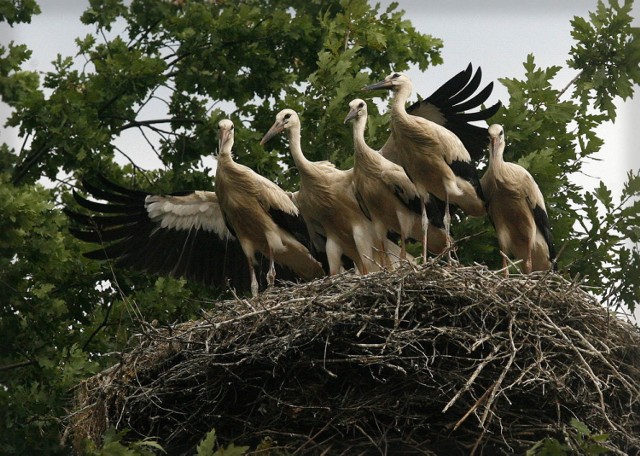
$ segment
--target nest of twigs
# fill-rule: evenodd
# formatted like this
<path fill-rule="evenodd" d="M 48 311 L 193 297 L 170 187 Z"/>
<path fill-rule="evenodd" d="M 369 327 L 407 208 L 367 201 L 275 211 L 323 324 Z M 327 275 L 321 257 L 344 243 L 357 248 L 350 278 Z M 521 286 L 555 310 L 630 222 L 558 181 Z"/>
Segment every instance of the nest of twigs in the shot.
<path fill-rule="evenodd" d="M 640 453 L 640 335 L 635 327 L 611 315 L 578 285 L 553 274 L 504 277 L 483 267 L 432 264 L 416 267 L 405 265 L 394 271 L 358 276 L 349 273 L 304 284 L 275 288 L 253 299 L 239 299 L 213 303 L 203 319 L 166 328 L 147 327 L 132 339 L 131 347 L 118 364 L 82 383 L 76 393 L 76 410 L 70 417 L 70 432 L 76 442 L 87 436 L 98 441 L 107 426 L 130 429 L 129 437 L 155 436 L 170 454 L 193 453 L 194 445 L 214 427 L 220 442 L 251 445 L 296 454 L 520 454 L 546 436 L 572 445 L 569 422 L 575 417 L 596 433 L 607 433 L 611 453 Z"/>

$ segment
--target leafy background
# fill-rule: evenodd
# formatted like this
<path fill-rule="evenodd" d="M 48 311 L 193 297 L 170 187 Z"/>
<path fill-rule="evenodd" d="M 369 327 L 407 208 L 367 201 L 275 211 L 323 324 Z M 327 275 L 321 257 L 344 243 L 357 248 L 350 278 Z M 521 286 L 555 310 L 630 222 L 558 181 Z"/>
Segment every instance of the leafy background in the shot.
<path fill-rule="evenodd" d="M 342 124 L 348 100 L 360 95 L 360 87 L 394 70 L 404 71 L 412 65 L 427 74 L 432 66 L 442 64 L 443 42 L 437 37 L 423 34 L 394 7 L 375 8 L 364 0 L 320 1 L 245 0 L 240 2 L 135 0 L 126 6 L 119 0 L 90 0 L 80 20 L 85 26 L 71 55 L 50 55 L 54 68 L 43 74 L 26 68 L 31 49 L 16 42 L 0 47 L 0 96 L 11 113 L 7 123 L 18 130 L 25 142 L 0 145 L 0 454 L 24 453 L 65 454 L 70 449 L 59 441 L 75 384 L 117 360 L 129 337 L 143 321 L 156 320 L 160 326 L 196 317 L 221 293 L 176 280 L 146 276 L 87 261 L 78 254 L 86 248 L 67 234 L 68 221 L 59 209 L 68 203 L 76 177 L 98 171 L 121 183 L 157 192 L 213 188 L 208 158 L 216 146 L 215 124 L 223 115 L 243 124 L 237 135 L 237 159 L 290 189 L 298 180 L 282 139 L 263 149 L 257 141 L 270 126 L 276 111 L 286 106 L 299 110 L 303 121 L 303 148 L 311 159 L 330 159 L 345 169 L 352 163 L 350 130 Z M 573 44 L 562 67 L 575 69 L 578 76 L 567 89 L 556 81 L 560 66 L 540 67 L 533 55 L 522 55 L 524 74 L 502 74 L 499 81 L 508 92 L 505 106 L 492 120 L 504 124 L 510 141 L 507 158 L 525 165 L 535 176 L 547 198 L 556 243 L 562 251 L 560 266 L 562 275 L 580 278 L 613 309 L 633 310 L 639 301 L 640 170 L 630 170 L 618 196 L 603 183 L 590 190 L 569 178 L 603 147 L 597 127 L 615 118 L 615 99 L 629 97 L 640 80 L 638 29 L 631 26 L 631 2 L 598 4 L 591 15 L 571 21 Z M 459 255 L 463 262 L 479 261 L 495 268 L 500 261 L 493 231 L 485 219 L 465 219 L 455 223 L 454 237 L 472 237 L 460 246 Z M 35 0 L 0 0 L 0 18 L 9 26 L 28 22 L 40 10 Z M 371 118 L 368 131 L 370 144 L 381 145 L 387 133 L 383 102 Z M 163 166 L 150 172 L 139 168 L 138 159 L 143 153 L 155 155 Z M 139 137 L 132 150 L 116 139 L 123 135 Z"/>

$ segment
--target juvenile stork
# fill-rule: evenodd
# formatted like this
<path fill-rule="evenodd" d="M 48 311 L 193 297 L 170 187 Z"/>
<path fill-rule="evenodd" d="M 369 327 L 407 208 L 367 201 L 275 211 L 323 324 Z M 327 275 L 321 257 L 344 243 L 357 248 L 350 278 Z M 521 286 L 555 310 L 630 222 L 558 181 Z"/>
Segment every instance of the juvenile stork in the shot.
<path fill-rule="evenodd" d="M 352 188 L 353 170 L 344 171 L 338 169 L 331 163 L 326 161 L 312 162 L 304 156 L 301 146 L 301 124 L 297 113 L 290 109 L 284 109 L 277 114 L 275 122 L 261 140 L 262 145 L 279 133 L 286 132 L 292 157 L 300 175 L 300 188 L 296 197 L 300 211 L 306 223 L 311 237 L 316 240 L 316 244 L 321 244 L 320 239 L 325 239 L 325 249 L 331 275 L 341 272 L 343 254 L 353 261 L 358 270 L 362 275 L 380 268 L 373 260 L 374 254 L 375 234 L 371 223 L 360 210 Z"/>
<path fill-rule="evenodd" d="M 367 145 L 364 137 L 367 119 L 367 105 L 364 100 L 356 99 L 349 103 L 350 110 L 345 119 L 345 123 L 352 121 L 354 146 L 355 151 L 354 158 L 353 179 L 356 198 L 362 210 L 372 222 L 376 231 L 377 239 L 385 239 L 389 229 L 400 235 L 401 248 L 400 259 L 406 259 L 406 242 L 407 238 L 422 239 L 421 213 L 422 209 L 421 199 L 415 187 L 401 167 L 387 159 Z M 430 213 L 428 231 L 428 250 L 437 254 L 442 253 L 448 244 L 442 221 L 443 216 L 438 207 L 427 199 L 427 206 Z M 423 254 L 426 261 L 427 245 L 423 245 Z M 377 247 L 384 253 L 384 243 Z"/>
<path fill-rule="evenodd" d="M 480 180 L 486 200 L 489 216 L 496 230 L 499 246 L 503 254 L 503 266 L 506 276 L 508 272 L 506 255 L 510 253 L 522 261 L 522 271 L 526 273 L 542 270 L 549 270 L 554 266 L 555 252 L 551 235 L 549 221 L 542 193 L 530 173 L 520 165 L 503 161 L 505 138 L 503 127 L 494 123 L 488 130 L 490 140 L 489 151 L 489 166 Z"/>
<path fill-rule="evenodd" d="M 246 256 L 251 277 L 251 289 L 254 296 L 258 293 L 258 284 L 254 269 L 255 253 L 259 252 L 269 258 L 270 263 L 267 280 L 270 287 L 274 284 L 276 274 L 275 262 L 288 267 L 301 276 L 308 279 L 321 276 L 324 272 L 319 262 L 313 258 L 305 246 L 300 243 L 288 229 L 299 216 L 298 209 L 287 193 L 274 183 L 245 166 L 237 163 L 233 159 L 231 153 L 234 142 L 234 125 L 229 119 L 219 121 L 219 149 L 216 176 L 216 189 L 225 221 L 239 241 Z"/>
<path fill-rule="evenodd" d="M 487 128 L 475 125 L 469 122 L 487 120 L 495 114 L 501 106 L 500 101 L 486 108 L 482 108 L 474 112 L 467 111 L 478 108 L 487 101 L 493 90 L 493 82 L 488 83 L 483 89 L 476 93 L 481 84 L 482 74 L 481 67 L 474 72 L 470 63 L 466 69 L 453 76 L 428 96 L 407 107 L 407 112 L 412 115 L 422 117 L 438 124 L 448 129 L 458 136 L 469 153 L 472 159 L 476 161 L 483 157 L 489 142 Z M 391 135 L 380 151 L 384 156 L 392 161 L 397 162 L 393 135 Z"/>
<path fill-rule="evenodd" d="M 182 192 L 169 195 L 157 195 L 125 188 L 101 177 L 99 186 L 83 180 L 84 191 L 103 202 L 92 201 L 74 192 L 74 197 L 80 206 L 90 211 L 91 216 L 68 209 L 64 211 L 81 227 L 70 230 L 78 239 L 101 245 L 99 249 L 84 253 L 87 258 L 102 260 L 114 260 L 116 265 L 144 272 L 180 277 L 209 286 L 223 286 L 230 285 L 238 290 L 250 290 L 255 295 L 258 290 L 258 280 L 263 283 L 262 276 L 256 278 L 254 258 L 260 269 L 267 269 L 267 280 L 271 285 L 276 275 L 287 280 L 310 279 L 324 275 L 321 265 L 312 257 L 305 246 L 309 241 L 305 225 L 289 195 L 273 183 L 243 166 L 234 163 L 230 156 L 233 143 L 233 124 L 229 121 L 221 121 L 217 175 L 217 192 L 206 191 Z"/>
<path fill-rule="evenodd" d="M 444 126 L 425 118 L 407 113 L 405 105 L 413 90 L 412 81 L 403 73 L 392 73 L 382 81 L 365 87 L 364 90 L 384 89 L 394 91 L 394 96 L 391 111 L 391 131 L 393 147 L 387 146 L 388 150 L 393 148 L 395 159 L 403 168 L 418 190 L 424 205 L 430 193 L 445 202 L 444 225 L 448 236 L 450 231 L 450 218 L 449 205 L 454 204 L 471 216 L 479 217 L 486 213 L 482 192 L 471 156 L 458 136 Z M 423 226 L 427 226 L 428 213 L 423 208 Z"/>

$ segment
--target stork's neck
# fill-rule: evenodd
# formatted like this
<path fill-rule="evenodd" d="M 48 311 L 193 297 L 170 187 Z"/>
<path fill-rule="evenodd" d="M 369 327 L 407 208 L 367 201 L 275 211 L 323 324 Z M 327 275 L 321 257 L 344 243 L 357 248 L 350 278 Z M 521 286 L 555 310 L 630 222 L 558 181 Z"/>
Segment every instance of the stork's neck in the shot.
<path fill-rule="evenodd" d="M 367 118 L 366 116 L 359 116 L 354 120 L 353 131 L 353 136 L 356 162 L 365 163 L 375 163 L 375 160 L 373 160 L 371 154 L 378 154 L 366 142 L 365 137 L 365 133 Z"/>
<path fill-rule="evenodd" d="M 290 151 L 296 166 L 300 172 L 304 172 L 311 166 L 311 162 L 304 156 L 301 146 L 301 131 L 300 126 L 293 126 L 286 130 L 288 135 Z"/>
<path fill-rule="evenodd" d="M 231 152 L 234 143 L 230 141 L 225 143 L 220 147 L 219 152 L 217 158 L 218 163 L 227 164 L 233 163 L 233 158 Z"/>
<path fill-rule="evenodd" d="M 499 174 L 504 168 L 504 160 L 503 155 L 505 147 L 505 142 L 501 141 L 497 146 L 490 145 L 489 167 L 494 173 Z"/>
<path fill-rule="evenodd" d="M 354 144 L 356 152 L 364 150 L 367 146 L 365 140 L 366 116 L 360 116 L 355 119 L 353 127 L 353 136 Z"/>
<path fill-rule="evenodd" d="M 397 115 L 404 116 L 408 115 L 406 111 L 406 103 L 410 96 L 413 90 L 412 85 L 407 82 L 398 87 L 395 92 L 392 105 L 392 115 Z"/>

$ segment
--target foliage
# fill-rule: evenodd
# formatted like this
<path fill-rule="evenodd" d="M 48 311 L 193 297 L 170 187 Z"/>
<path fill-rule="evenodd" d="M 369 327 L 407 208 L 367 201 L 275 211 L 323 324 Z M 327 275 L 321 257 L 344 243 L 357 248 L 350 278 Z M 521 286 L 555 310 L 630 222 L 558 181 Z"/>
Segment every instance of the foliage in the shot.
<path fill-rule="evenodd" d="M 217 442 L 216 431 L 212 428 L 205 436 L 197 446 L 197 456 L 242 456 L 250 448 L 247 446 L 236 446 L 232 443 L 225 447 L 219 447 L 216 451 Z"/>
<path fill-rule="evenodd" d="M 342 123 L 348 103 L 368 81 L 415 64 L 422 70 L 441 62 L 441 40 L 418 32 L 393 3 L 384 11 L 364 0 L 262 0 L 228 1 L 91 0 L 80 20 L 96 31 L 76 40 L 77 56 L 52 56 L 54 69 L 43 76 L 22 68 L 32 52 L 24 45 L 13 43 L 0 47 L 0 97 L 13 110 L 7 124 L 18 128 L 25 141 L 19 152 L 0 144 L 0 347 L 0 453 L 65 454 L 59 436 L 68 399 L 78 381 L 111 364 L 141 320 L 156 320 L 162 325 L 198 316 L 203 300 L 221 293 L 171 279 L 150 277 L 87 261 L 78 255 L 85 247 L 69 236 L 60 204 L 71 204 L 70 189 L 63 177 L 101 172 L 120 183 L 157 192 L 212 188 L 210 173 L 201 160 L 215 151 L 215 123 L 224 116 L 244 125 L 236 133 L 238 160 L 290 189 L 299 182 L 282 139 L 276 139 L 265 150 L 257 141 L 271 125 L 276 111 L 286 106 L 299 110 L 303 121 L 302 146 L 310 159 L 330 159 L 344 169 L 352 164 L 351 133 Z M 603 185 L 588 192 L 570 180 L 602 146 L 595 127 L 615 118 L 614 97 L 630 98 L 639 77 L 638 30 L 630 27 L 631 1 L 600 4 L 588 19 L 574 18 L 570 67 L 578 71 L 570 96 L 552 83 L 560 68 L 538 68 L 532 55 L 526 58 L 524 80 L 502 79 L 510 94 L 509 105 L 494 118 L 505 125 L 509 141 L 506 158 L 522 163 L 534 174 L 547 198 L 563 274 L 584 276 L 609 305 L 634 307 L 639 299 L 638 251 L 640 175 L 633 170 L 619 200 Z M 487 220 L 470 219 L 456 225 L 456 238 L 471 237 L 461 243 L 459 257 L 466 263 L 484 258 L 491 267 L 500 261 L 494 236 Z M 29 21 L 40 9 L 34 0 L 0 0 L 0 20 L 12 25 Z M 137 136 L 162 163 L 162 170 L 142 171 L 136 151 L 120 149 L 116 140 L 125 135 Z M 371 112 L 369 130 L 369 143 L 380 146 L 386 136 L 386 117 Z M 47 189 L 35 183 L 44 176 L 54 183 Z M 130 165 L 118 166 L 114 157 L 129 157 Z"/>
<path fill-rule="evenodd" d="M 616 200 L 603 182 L 594 190 L 586 190 L 573 182 L 572 177 L 581 171 L 585 161 L 592 160 L 604 142 L 596 133 L 596 127 L 615 118 L 614 97 L 627 98 L 633 95 L 633 85 L 640 82 L 640 30 L 631 26 L 631 1 L 621 5 L 613 0 L 608 7 L 599 1 L 596 12 L 590 13 L 590 22 L 578 17 L 573 18 L 575 45 L 571 50 L 568 66 L 580 71 L 572 81 L 573 97 L 565 97 L 565 90 L 553 88 L 553 79 L 562 68 L 557 66 L 544 69 L 536 66 L 534 56 L 529 55 L 524 65 L 526 71 L 524 80 L 509 78 L 500 79 L 509 91 L 510 99 L 507 107 L 499 112 L 492 120 L 505 126 L 508 143 L 505 158 L 523 165 L 532 173 L 546 198 L 555 240 L 560 252 L 560 268 L 573 275 L 580 274 L 603 298 L 603 303 L 613 308 L 627 307 L 632 311 L 640 300 L 640 275 L 636 273 L 639 267 L 638 233 L 640 229 L 640 170 L 629 171 L 621 196 Z"/>
<path fill-rule="evenodd" d="M 566 438 L 569 444 L 560 443 L 556 438 L 546 438 L 537 442 L 526 452 L 526 456 L 564 456 L 576 453 L 587 456 L 595 456 L 605 454 L 610 451 L 604 444 L 608 441 L 608 434 L 593 434 L 584 423 L 574 418 L 571 421 L 571 428 L 568 430 Z"/>
<path fill-rule="evenodd" d="M 105 431 L 103 438 L 102 446 L 99 449 L 91 440 L 86 440 L 83 450 L 83 454 L 90 456 L 153 456 L 160 453 L 166 453 L 160 444 L 151 438 L 147 438 L 126 444 L 122 443 L 122 441 L 128 432 L 125 430 L 117 432 L 112 426 Z"/>

